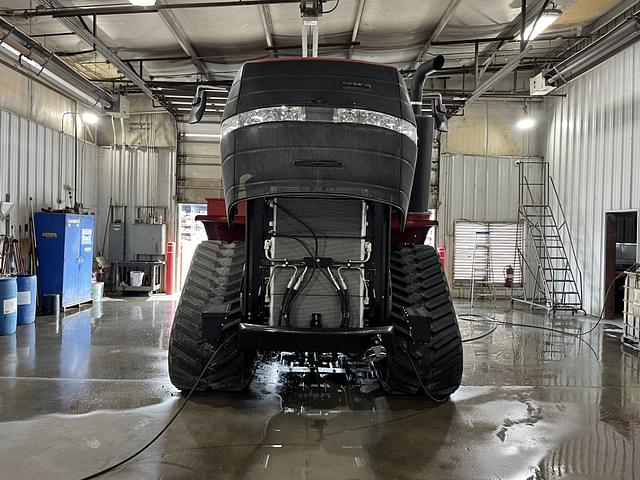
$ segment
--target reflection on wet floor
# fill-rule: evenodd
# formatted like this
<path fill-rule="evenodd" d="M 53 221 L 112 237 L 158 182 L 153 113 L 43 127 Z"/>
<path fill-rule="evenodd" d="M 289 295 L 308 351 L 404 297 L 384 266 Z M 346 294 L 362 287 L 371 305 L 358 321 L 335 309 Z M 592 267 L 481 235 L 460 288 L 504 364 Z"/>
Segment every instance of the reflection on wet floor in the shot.
<path fill-rule="evenodd" d="M 421 397 L 389 397 L 340 375 L 282 374 L 276 361 L 266 361 L 258 369 L 250 389 L 244 393 L 197 394 L 166 433 L 145 454 L 107 478 L 190 478 L 243 479 L 494 478 L 507 479 L 640 478 L 640 356 L 621 348 L 618 328 L 608 324 L 580 338 L 556 332 L 519 327 L 513 323 L 526 323 L 575 333 L 586 332 L 594 320 L 580 316 L 552 319 L 506 307 L 475 311 L 507 323 L 485 338 L 465 344 L 465 370 L 462 387 L 446 404 L 435 406 Z M 110 302 L 59 318 L 43 317 L 34 325 L 20 327 L 16 336 L 0 337 L 0 465 L 15 478 L 79 478 L 122 458 L 153 436 L 164 424 L 182 400 L 167 378 L 166 352 L 175 301 L 137 300 Z M 483 322 L 459 322 L 464 339 L 479 336 L 493 327 Z M 459 304 L 458 313 L 472 312 L 467 305 Z"/>

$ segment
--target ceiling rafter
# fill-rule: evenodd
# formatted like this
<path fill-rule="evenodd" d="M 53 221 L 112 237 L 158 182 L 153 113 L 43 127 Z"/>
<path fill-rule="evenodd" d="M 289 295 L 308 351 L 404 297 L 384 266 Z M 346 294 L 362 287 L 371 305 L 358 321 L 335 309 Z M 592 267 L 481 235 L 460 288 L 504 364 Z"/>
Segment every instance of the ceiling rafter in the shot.
<path fill-rule="evenodd" d="M 265 41 L 268 49 L 272 51 L 270 55 L 277 56 L 277 53 L 273 39 L 273 24 L 269 7 L 269 5 L 259 5 L 258 7 L 263 30 L 265 37 Z"/>
<path fill-rule="evenodd" d="M 421 49 L 415 60 L 413 68 L 417 69 L 424 60 L 432 44 L 439 36 L 446 27 L 453 16 L 457 7 L 460 4 L 461 0 L 451 0 L 449 4 L 440 18 L 438 23 Z"/>
<path fill-rule="evenodd" d="M 366 0 L 359 0 L 356 16 L 352 30 L 351 39 L 348 54 L 348 58 L 351 59 L 356 45 L 357 38 L 362 20 L 366 4 Z"/>
<path fill-rule="evenodd" d="M 200 58 L 192 45 L 188 36 L 174 14 L 172 10 L 167 8 L 158 11 L 159 15 L 163 22 L 177 41 L 184 52 L 189 56 L 191 61 L 196 68 L 198 73 L 208 80 L 211 75 L 211 73 L 205 63 Z M 165 0 L 160 0 L 160 5 L 166 6 Z"/>
<path fill-rule="evenodd" d="M 65 25 L 65 27 L 76 33 L 80 38 L 89 44 L 94 46 L 97 52 L 114 65 L 124 76 L 130 80 L 145 94 L 153 100 L 158 102 L 170 112 L 173 113 L 176 109 L 161 96 L 155 94 L 149 87 L 146 82 L 99 38 L 85 28 L 82 22 L 73 17 L 65 17 L 58 20 Z M 40 3 L 48 7 L 59 8 L 63 6 L 58 0 L 42 0 Z"/>
<path fill-rule="evenodd" d="M 300 0 L 237 0 L 233 1 L 213 1 L 199 2 L 162 4 L 157 4 L 153 6 L 142 6 L 126 5 L 69 7 L 58 3 L 56 6 L 48 5 L 49 8 L 23 8 L 19 9 L 13 8 L 4 8 L 0 13 L 6 16 L 19 16 L 27 18 L 43 16 L 50 16 L 56 18 L 72 17 L 96 15 L 116 15 L 135 14 L 156 13 L 162 10 L 195 9 L 226 7 L 242 7 L 254 5 L 275 4 L 286 4 L 299 3 Z"/>

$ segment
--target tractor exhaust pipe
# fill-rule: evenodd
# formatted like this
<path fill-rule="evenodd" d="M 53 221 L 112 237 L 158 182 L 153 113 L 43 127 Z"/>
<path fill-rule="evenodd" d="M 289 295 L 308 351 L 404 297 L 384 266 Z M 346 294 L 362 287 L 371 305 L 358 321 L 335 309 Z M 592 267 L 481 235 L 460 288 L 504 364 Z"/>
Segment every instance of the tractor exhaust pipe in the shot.
<path fill-rule="evenodd" d="M 434 131 L 434 119 L 438 119 L 437 114 L 436 101 L 433 105 L 433 118 L 422 115 L 422 105 L 424 84 L 427 76 L 440 69 L 444 66 L 444 58 L 441 54 L 420 65 L 414 74 L 411 91 L 411 101 L 416 119 L 418 138 L 416 163 L 410 199 L 409 212 L 426 212 L 429 207 L 428 203 L 431 171 L 433 135 Z M 440 125 L 446 125 L 446 119 L 444 123 L 436 122 Z"/>
<path fill-rule="evenodd" d="M 438 70 L 442 69 L 445 61 L 444 56 L 438 55 L 420 65 L 414 73 L 413 78 L 411 92 L 411 102 L 413 106 L 414 113 L 418 116 L 421 112 L 421 109 L 424 84 L 427 76 Z"/>

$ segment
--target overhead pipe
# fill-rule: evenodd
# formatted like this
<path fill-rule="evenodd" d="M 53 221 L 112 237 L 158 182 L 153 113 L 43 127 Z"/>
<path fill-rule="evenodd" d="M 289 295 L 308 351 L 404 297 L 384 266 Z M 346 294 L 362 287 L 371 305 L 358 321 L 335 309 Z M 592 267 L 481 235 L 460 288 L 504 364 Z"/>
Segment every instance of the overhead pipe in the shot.
<path fill-rule="evenodd" d="M 29 18 L 43 16 L 50 16 L 54 18 L 79 17 L 94 15 L 116 15 L 131 14 L 156 13 L 163 10 L 194 9 L 224 7 L 268 5 L 300 3 L 300 0 L 234 0 L 232 1 L 214 1 L 183 3 L 176 3 L 158 4 L 151 6 L 118 5 L 104 6 L 69 7 L 59 4 L 52 4 L 50 8 L 37 8 L 33 9 L 25 8 L 5 8 L 0 11 L 1 14 Z"/>
<path fill-rule="evenodd" d="M 553 67 L 546 76 L 548 83 L 559 86 L 597 66 L 603 61 L 609 58 L 634 43 L 640 39 L 640 14 L 636 14 L 626 19 L 626 21 L 572 56 Z"/>
<path fill-rule="evenodd" d="M 48 49 L 4 19 L 0 16 L 0 55 L 6 57 L 31 74 L 41 78 L 56 88 L 65 92 L 85 104 L 92 107 L 110 107 L 114 102 L 113 96 L 108 92 L 90 82 L 89 80 L 71 67 L 58 56 Z"/>

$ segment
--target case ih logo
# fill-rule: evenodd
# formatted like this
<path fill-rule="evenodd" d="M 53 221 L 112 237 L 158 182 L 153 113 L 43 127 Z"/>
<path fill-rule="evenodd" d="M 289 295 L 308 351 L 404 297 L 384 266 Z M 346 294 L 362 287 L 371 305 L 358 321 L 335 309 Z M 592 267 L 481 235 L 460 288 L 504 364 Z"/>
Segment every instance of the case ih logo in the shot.
<path fill-rule="evenodd" d="M 365 82 L 349 81 L 344 81 L 341 83 L 343 87 L 352 88 L 365 89 L 369 89 L 369 91 L 372 87 L 371 84 Z"/>

